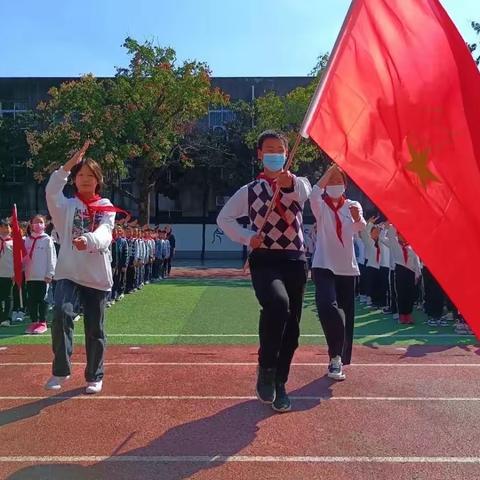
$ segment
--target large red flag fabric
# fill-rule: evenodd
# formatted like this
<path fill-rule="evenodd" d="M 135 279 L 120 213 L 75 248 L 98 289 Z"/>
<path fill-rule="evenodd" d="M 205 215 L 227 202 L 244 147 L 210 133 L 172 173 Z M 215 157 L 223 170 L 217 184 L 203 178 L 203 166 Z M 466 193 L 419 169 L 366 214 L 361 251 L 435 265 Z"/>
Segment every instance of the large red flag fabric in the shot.
<path fill-rule="evenodd" d="M 14 270 L 14 274 L 15 282 L 20 291 L 22 285 L 23 279 L 23 259 L 26 255 L 24 243 L 18 220 L 16 204 L 15 206 L 14 204 L 12 212 L 12 234 L 13 248 Z"/>
<path fill-rule="evenodd" d="M 476 334 L 480 338 L 480 205 L 480 74 L 464 41 L 438 0 L 353 0 L 326 72 L 307 113 L 301 132 L 304 137 L 311 137 L 369 196 L 407 239 L 459 309 Z"/>

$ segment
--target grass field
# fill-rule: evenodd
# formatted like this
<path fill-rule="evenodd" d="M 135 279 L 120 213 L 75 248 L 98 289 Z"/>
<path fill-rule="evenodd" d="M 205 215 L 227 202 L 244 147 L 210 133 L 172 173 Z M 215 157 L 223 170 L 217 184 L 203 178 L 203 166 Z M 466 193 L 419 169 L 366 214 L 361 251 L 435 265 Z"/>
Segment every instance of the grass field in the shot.
<path fill-rule="evenodd" d="M 258 305 L 249 281 L 242 280 L 176 279 L 172 278 L 161 283 L 145 286 L 141 291 L 130 295 L 107 311 L 107 331 L 109 344 L 257 344 Z M 438 329 L 425 326 L 422 312 L 416 312 L 416 325 L 410 326 L 399 325 L 388 316 L 357 306 L 355 342 L 359 344 L 378 345 L 469 345 L 475 343 L 474 337 L 455 335 L 451 327 Z M 313 286 L 309 284 L 306 294 L 301 327 L 301 344 L 325 344 L 319 323 L 316 317 Z M 23 334 L 26 325 L 0 329 L 0 345 L 50 343 L 50 335 L 28 336 Z M 75 334 L 77 343 L 83 343 L 83 326 L 81 321 L 76 324 Z"/>

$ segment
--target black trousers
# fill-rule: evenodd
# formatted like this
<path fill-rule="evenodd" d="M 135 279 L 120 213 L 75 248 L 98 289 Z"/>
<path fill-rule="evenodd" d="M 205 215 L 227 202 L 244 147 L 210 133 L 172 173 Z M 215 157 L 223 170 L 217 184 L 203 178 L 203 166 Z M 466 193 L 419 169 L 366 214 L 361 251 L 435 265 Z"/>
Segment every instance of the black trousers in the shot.
<path fill-rule="evenodd" d="M 347 365 L 351 363 L 353 341 L 355 306 L 354 298 L 355 276 L 343 276 L 335 275 L 331 270 L 318 268 L 312 268 L 312 277 L 314 281 L 316 290 L 316 303 L 318 315 L 326 338 L 330 358 L 340 355 L 344 364 Z"/>
<path fill-rule="evenodd" d="M 136 270 L 132 263 L 127 267 L 126 278 L 126 292 L 130 292 L 135 288 Z"/>
<path fill-rule="evenodd" d="M 388 297 L 388 304 L 392 313 L 394 314 L 398 313 L 397 297 L 396 293 L 395 280 L 395 270 L 390 270 L 389 274 Z"/>
<path fill-rule="evenodd" d="M 172 264 L 174 258 L 174 254 L 175 253 L 171 252 L 170 257 L 166 259 L 165 258 L 166 266 L 166 270 L 165 270 L 167 275 L 170 275 L 171 272 Z"/>
<path fill-rule="evenodd" d="M 387 300 L 389 284 L 389 277 L 390 269 L 387 267 L 380 267 L 378 278 L 378 288 L 375 295 L 376 299 L 376 305 L 380 307 L 384 307 L 388 305 L 388 300 Z"/>
<path fill-rule="evenodd" d="M 373 305 L 378 305 L 379 300 L 380 274 L 380 269 L 368 266 L 366 268 L 366 285 L 367 295 L 371 298 Z"/>
<path fill-rule="evenodd" d="M 13 302 L 13 311 L 25 311 L 28 304 L 28 293 L 26 288 L 25 278 L 23 274 L 22 291 L 22 296 L 23 308 L 21 307 L 20 296 L 20 291 L 16 283 L 13 286 L 12 294 Z"/>
<path fill-rule="evenodd" d="M 423 271 L 423 276 L 425 296 L 425 311 L 428 316 L 438 320 L 442 316 L 445 303 L 445 295 L 441 287 L 433 276 L 428 269 L 424 268 Z"/>
<path fill-rule="evenodd" d="M 398 307 L 398 313 L 402 315 L 408 315 L 412 313 L 416 295 L 415 273 L 411 270 L 401 265 L 396 265 L 395 274 L 395 283 Z"/>
<path fill-rule="evenodd" d="M 7 277 L 0 277 L 0 322 L 8 320 L 10 312 L 12 295 L 12 289 L 13 283 L 11 278 Z"/>
<path fill-rule="evenodd" d="M 250 267 L 252 282 L 256 296 L 262 308 L 259 323 L 259 334 L 260 346 L 258 354 L 259 365 L 263 368 L 276 368 L 276 380 L 283 383 L 287 383 L 291 363 L 296 349 L 297 349 L 300 332 L 299 327 L 303 305 L 304 292 L 307 279 L 307 266 L 305 262 L 284 260 L 273 264 L 259 264 L 251 263 Z"/>
<path fill-rule="evenodd" d="M 28 303 L 28 309 L 31 321 L 35 323 L 39 321 L 44 322 L 46 321 L 47 304 L 46 298 L 47 290 L 47 283 L 43 281 L 26 281 L 26 287 Z"/>
<path fill-rule="evenodd" d="M 126 273 L 120 268 L 116 268 L 113 272 L 113 282 L 111 298 L 114 300 L 120 295 L 125 293 L 126 277 Z"/>
<path fill-rule="evenodd" d="M 55 298 L 54 317 L 51 330 L 52 338 L 52 346 L 54 357 L 52 368 L 53 376 L 66 376 L 71 374 L 71 356 L 73 352 L 73 338 L 74 326 L 73 319 L 83 307 L 87 364 L 85 370 L 85 378 L 88 383 L 101 380 L 104 375 L 104 356 L 106 345 L 106 338 L 104 328 L 104 312 L 109 292 L 86 287 L 69 280 L 59 280 L 56 287 Z"/>
<path fill-rule="evenodd" d="M 367 278 L 366 280 L 367 272 L 367 268 L 365 264 L 359 263 L 360 276 L 357 281 L 358 291 L 357 293 L 360 295 L 367 295 L 366 284 L 367 286 Z"/>

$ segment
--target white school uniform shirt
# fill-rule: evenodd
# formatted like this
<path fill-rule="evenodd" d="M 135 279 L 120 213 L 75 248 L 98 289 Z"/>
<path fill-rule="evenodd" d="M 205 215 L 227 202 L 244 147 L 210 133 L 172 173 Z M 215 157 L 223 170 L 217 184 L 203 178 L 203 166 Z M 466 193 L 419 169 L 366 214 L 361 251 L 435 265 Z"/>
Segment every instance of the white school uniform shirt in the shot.
<path fill-rule="evenodd" d="M 421 274 L 421 263 L 419 258 L 410 245 L 406 247 L 408 257 L 407 258 L 407 262 L 405 262 L 402 246 L 398 240 L 396 229 L 391 225 L 387 230 L 385 240 L 386 245 L 389 246 L 391 255 L 392 255 L 396 265 L 400 265 L 407 268 L 415 273 L 416 278 L 419 278 Z"/>
<path fill-rule="evenodd" d="M 57 260 L 56 252 L 53 240 L 49 235 L 45 234 L 39 235 L 34 233 L 25 239 L 25 247 L 27 254 L 24 260 L 25 272 L 25 277 L 26 281 L 43 281 L 46 277 L 50 278 L 54 277 Z M 32 250 L 35 238 L 37 238 L 33 251 Z"/>
<path fill-rule="evenodd" d="M 3 246 L 3 251 L 0 251 L 0 278 L 11 278 L 14 276 L 13 255 L 13 240 L 9 237 L 2 237 L 5 238 L 10 238 L 10 240 L 4 240 Z"/>
<path fill-rule="evenodd" d="M 112 241 L 112 231 L 114 226 L 115 212 L 97 212 L 92 224 L 85 206 L 78 198 L 66 198 L 62 193 L 69 175 L 63 168 L 53 172 L 46 187 L 46 197 L 48 208 L 60 240 L 60 247 L 55 274 L 55 280 L 68 279 L 80 285 L 104 291 L 109 291 L 113 284 L 109 247 Z M 83 236 L 87 243 L 87 249 L 82 251 L 77 250 L 72 243 L 73 238 Z M 97 202 L 97 206 L 112 206 L 111 202 L 104 197 Z"/>
<path fill-rule="evenodd" d="M 370 223 L 367 223 L 366 227 L 360 234 L 363 241 L 365 245 L 365 254 L 367 261 L 367 267 L 371 267 L 376 269 L 380 269 L 381 257 L 382 252 L 380 248 L 380 257 L 377 261 L 377 248 L 375 247 L 375 243 L 371 236 L 371 231 L 374 225 Z M 378 245 L 380 246 L 380 239 Z"/>
<path fill-rule="evenodd" d="M 315 185 L 312 190 L 310 201 L 312 211 L 316 219 L 317 227 L 317 236 L 315 253 L 312 264 L 313 268 L 322 268 L 331 270 L 335 275 L 348 276 L 357 276 L 360 274 L 354 248 L 353 238 L 355 234 L 363 230 L 366 224 L 361 206 L 358 202 L 347 199 L 342 207 L 338 212 L 342 225 L 342 232 L 343 246 L 337 235 L 335 214 L 322 198 L 323 192 L 321 188 Z M 354 222 L 349 209 L 353 206 L 357 207 L 360 212 L 360 222 Z"/>

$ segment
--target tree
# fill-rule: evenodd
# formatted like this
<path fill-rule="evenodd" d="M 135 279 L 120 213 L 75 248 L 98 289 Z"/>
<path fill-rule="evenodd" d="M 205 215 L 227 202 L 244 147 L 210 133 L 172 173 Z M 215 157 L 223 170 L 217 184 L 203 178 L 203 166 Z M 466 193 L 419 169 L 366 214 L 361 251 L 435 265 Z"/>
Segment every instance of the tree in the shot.
<path fill-rule="evenodd" d="M 475 61 L 477 65 L 480 65 L 480 55 L 476 56 L 474 55 L 477 55 L 473 52 L 476 52 L 479 44 L 478 43 L 474 43 L 472 44 L 468 44 L 468 46 L 470 50 L 474 56 Z M 478 22 L 471 22 L 472 29 L 477 33 L 475 34 L 480 35 L 480 23 Z"/>
<path fill-rule="evenodd" d="M 211 87 L 209 68 L 204 62 L 188 61 L 178 64 L 174 49 L 158 47 L 147 41 L 142 44 L 131 38 L 127 38 L 123 45 L 131 59 L 127 68 L 118 68 L 115 78 L 99 80 L 90 75 L 50 90 L 50 99 L 38 106 L 37 129 L 29 132 L 27 136 L 37 179 L 41 179 L 64 162 L 72 149 L 76 149 L 88 137 L 95 142 L 88 154 L 100 162 L 105 170 L 107 181 L 137 203 L 141 222 L 148 223 L 150 218 L 150 197 L 163 171 L 171 164 L 181 162 L 183 157 L 178 153 L 179 143 L 195 122 L 208 112 L 209 105 L 225 105 L 229 99 L 218 90 Z M 120 183 L 129 173 L 136 178 L 139 189 L 138 194 L 121 189 Z"/>
<path fill-rule="evenodd" d="M 294 143 L 306 112 L 319 82 L 324 74 L 328 62 L 329 54 L 323 54 L 318 57 L 316 65 L 310 73 L 312 81 L 308 86 L 296 88 L 284 96 L 279 96 L 274 92 L 270 92 L 266 96 L 257 98 L 252 105 L 245 102 L 240 102 L 234 105 L 239 115 L 249 116 L 253 119 L 252 127 L 245 133 L 245 141 L 256 157 L 256 139 L 261 132 L 267 129 L 276 129 L 284 132 L 288 136 L 290 147 Z M 322 172 L 328 160 L 328 156 L 309 140 L 302 140 L 294 160 L 293 170 L 316 175 Z"/>

